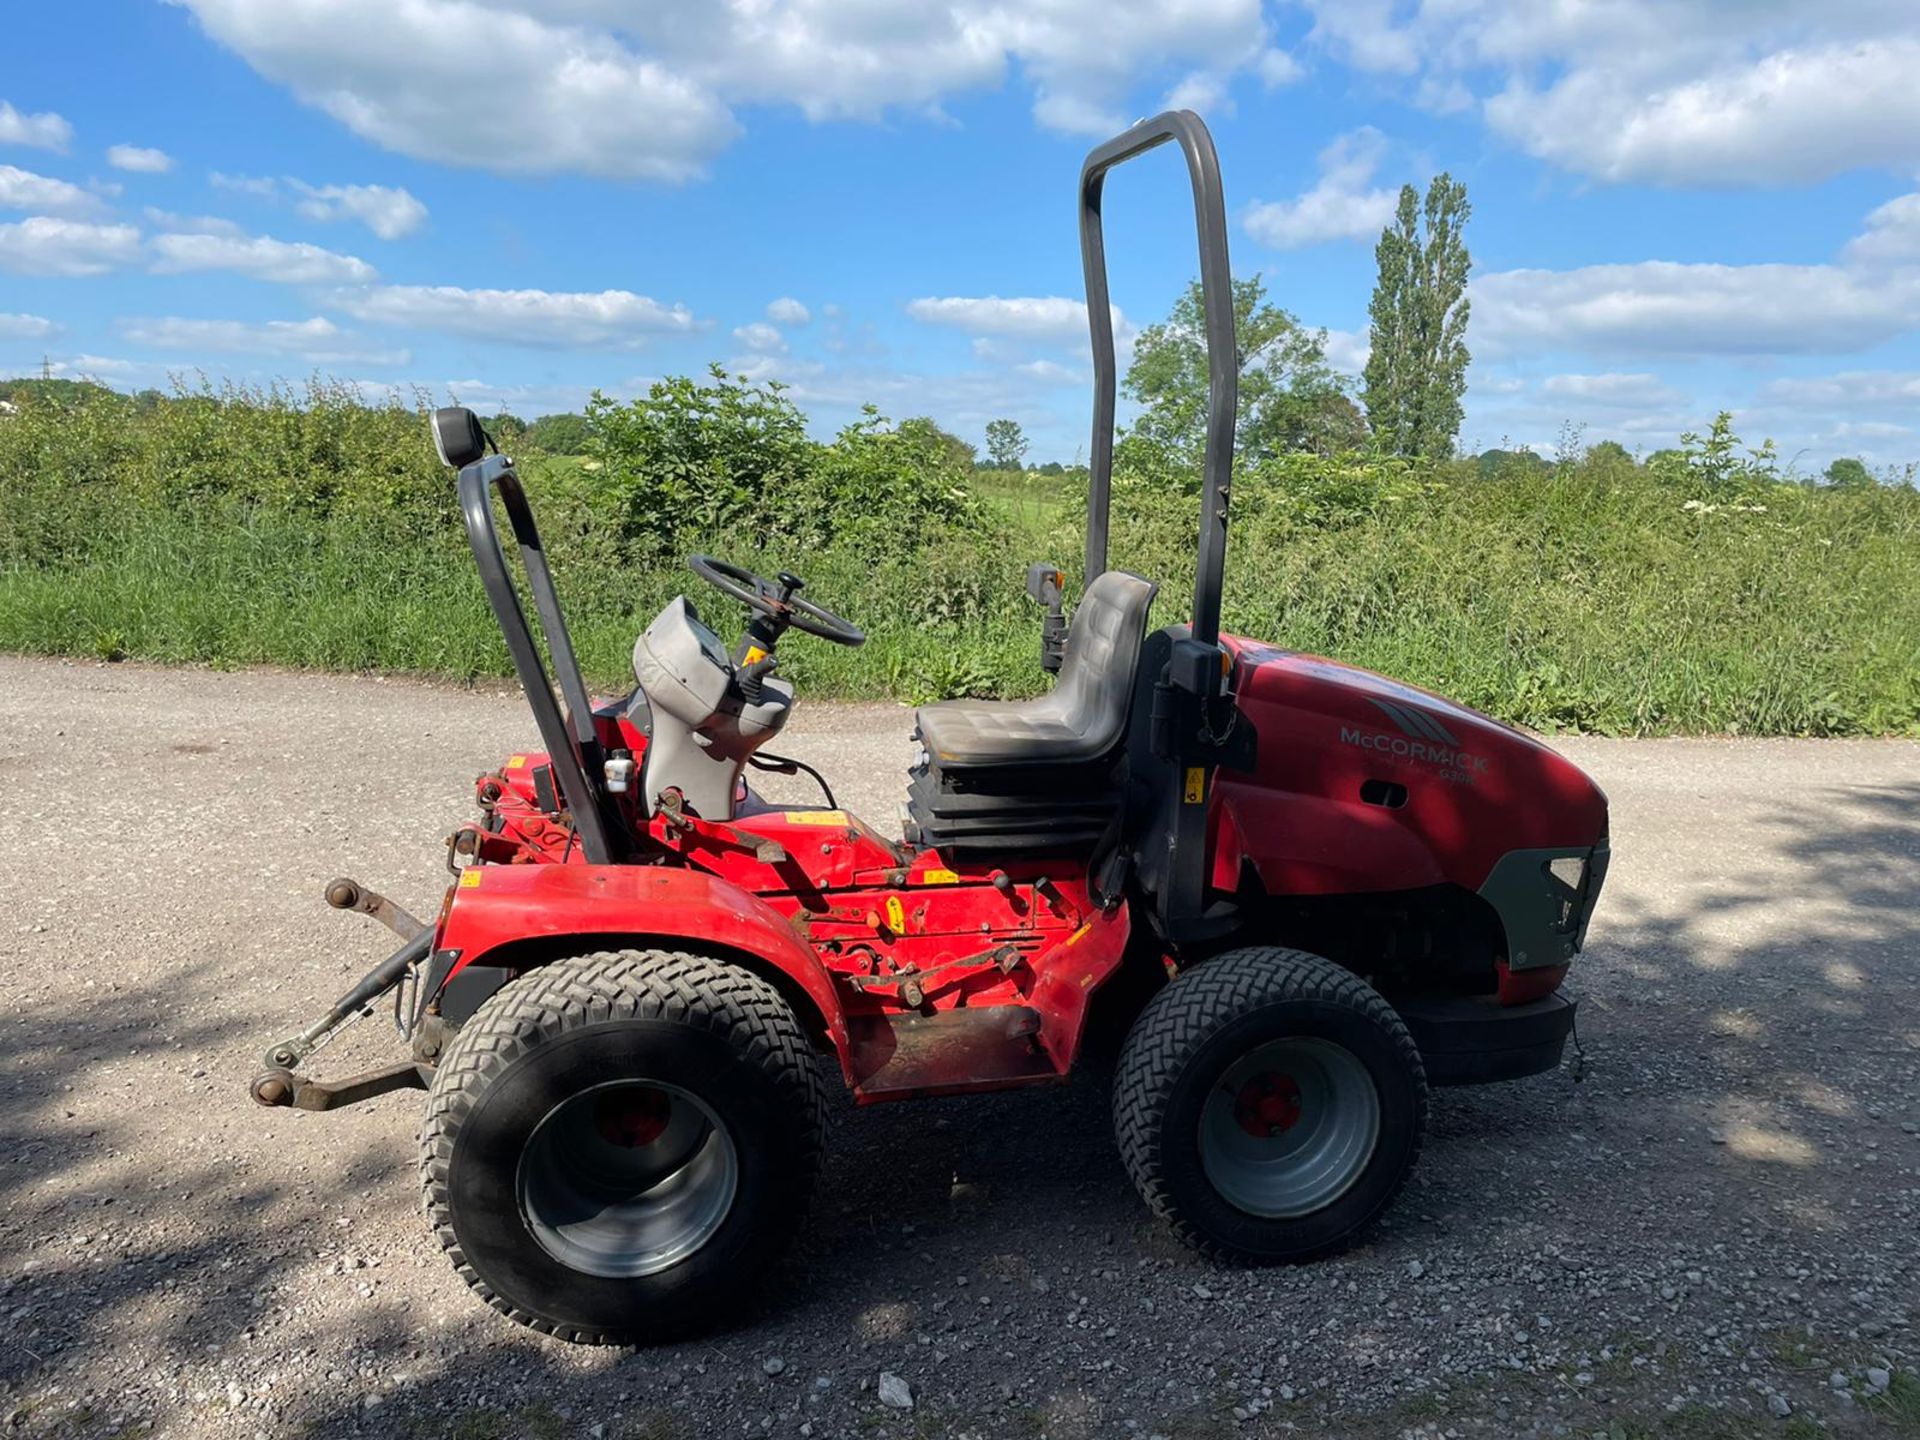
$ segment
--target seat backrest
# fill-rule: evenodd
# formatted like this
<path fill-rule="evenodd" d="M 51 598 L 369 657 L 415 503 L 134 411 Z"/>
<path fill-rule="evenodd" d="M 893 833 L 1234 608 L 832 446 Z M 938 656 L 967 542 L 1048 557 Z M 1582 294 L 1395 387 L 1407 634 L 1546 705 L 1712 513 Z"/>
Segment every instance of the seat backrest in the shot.
<path fill-rule="evenodd" d="M 1116 746 L 1124 733 L 1149 612 L 1158 585 L 1130 572 L 1109 570 L 1098 576 L 1087 588 L 1073 615 L 1065 643 L 1064 660 L 1054 693 L 1067 723 L 1084 737 L 1084 749 L 1102 754 Z"/>

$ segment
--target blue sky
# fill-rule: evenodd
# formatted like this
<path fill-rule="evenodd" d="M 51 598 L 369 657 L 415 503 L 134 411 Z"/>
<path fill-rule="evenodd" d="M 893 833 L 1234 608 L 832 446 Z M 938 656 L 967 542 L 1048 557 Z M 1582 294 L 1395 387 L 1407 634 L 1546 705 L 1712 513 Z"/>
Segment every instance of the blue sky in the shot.
<path fill-rule="evenodd" d="M 948 0 L 102 0 L 86 5 L 13 7 L 0 94 L 0 373 L 87 374 L 128 389 L 196 370 L 254 380 L 324 373 L 534 415 L 714 362 L 787 381 L 823 431 L 872 401 L 893 417 L 929 413 L 974 442 L 998 415 L 1023 422 L 1038 460 L 1084 454 L 1088 382 L 1074 211 L 1076 168 L 1091 142 L 1169 103 L 1193 105 L 1214 127 L 1228 188 L 1235 272 L 1264 274 L 1275 300 L 1330 334 L 1330 355 L 1351 370 L 1364 358 L 1373 243 L 1399 185 L 1446 168 L 1469 186 L 1474 270 L 1466 445 L 1556 444 L 1567 427 L 1648 450 L 1730 408 L 1749 440 L 1772 436 L 1803 471 L 1850 453 L 1882 466 L 1920 460 L 1920 18 L 1906 0 Z M 1166 152 L 1115 177 L 1107 215 L 1122 333 L 1162 316 L 1195 265 L 1178 157 Z"/>

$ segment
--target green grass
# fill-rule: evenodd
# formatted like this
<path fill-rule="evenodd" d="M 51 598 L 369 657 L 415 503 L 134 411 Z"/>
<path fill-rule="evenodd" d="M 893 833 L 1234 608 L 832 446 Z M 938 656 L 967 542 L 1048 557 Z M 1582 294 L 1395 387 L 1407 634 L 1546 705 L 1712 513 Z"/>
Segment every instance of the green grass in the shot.
<path fill-rule="evenodd" d="M 1539 729 L 1628 734 L 1920 735 L 1920 493 L 1902 486 L 1820 491 L 1763 476 L 1654 468 L 1599 452 L 1565 464 L 1494 469 L 1286 455 L 1237 477 L 1228 558 L 1224 625 L 1237 633 L 1358 663 Z M 319 386 L 304 397 L 233 393 L 184 397 L 138 413 L 114 399 L 28 406 L 0 423 L 0 650 L 172 663 L 418 673 L 464 680 L 510 674 L 505 650 L 477 582 L 446 474 L 433 464 L 414 412 Z M 1046 558 L 1078 572 L 1085 498 L 1074 478 L 961 468 L 923 430 L 856 428 L 828 444 L 812 441 L 772 401 L 708 388 L 656 402 L 660 414 L 597 421 L 616 439 L 626 423 L 640 449 L 593 460 L 534 456 L 524 466 L 586 671 L 601 688 L 625 688 L 634 636 L 672 594 L 685 589 L 724 632 L 742 617 L 682 569 L 681 556 L 702 548 L 763 570 L 791 567 L 809 578 L 809 595 L 868 629 L 860 651 L 795 637 L 782 651 L 783 672 L 811 696 L 922 699 L 1038 691 L 1038 613 L 1021 592 L 1026 563 Z M 1110 561 L 1162 581 L 1157 623 L 1183 619 L 1192 583 L 1198 502 L 1173 478 L 1117 477 Z M 690 424 L 677 407 L 705 407 L 722 418 Z"/>
<path fill-rule="evenodd" d="M 1891 1386 L 1884 1394 L 1867 1397 L 1863 1402 L 1868 1412 L 1894 1434 L 1904 1437 L 1920 1437 L 1920 1379 L 1909 1371 L 1894 1373 Z"/>

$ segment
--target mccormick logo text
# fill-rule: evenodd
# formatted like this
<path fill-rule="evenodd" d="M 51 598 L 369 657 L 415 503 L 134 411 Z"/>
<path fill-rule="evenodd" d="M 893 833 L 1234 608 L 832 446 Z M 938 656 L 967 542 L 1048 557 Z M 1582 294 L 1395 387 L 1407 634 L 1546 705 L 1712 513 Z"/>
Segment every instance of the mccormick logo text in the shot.
<path fill-rule="evenodd" d="M 1461 751 L 1456 738 L 1436 716 L 1415 707 L 1368 697 L 1402 732 L 1399 736 L 1341 725 L 1340 742 L 1403 762 L 1431 766 L 1438 770 L 1442 779 L 1471 785 L 1477 775 L 1487 773 L 1490 765 L 1486 757 Z"/>

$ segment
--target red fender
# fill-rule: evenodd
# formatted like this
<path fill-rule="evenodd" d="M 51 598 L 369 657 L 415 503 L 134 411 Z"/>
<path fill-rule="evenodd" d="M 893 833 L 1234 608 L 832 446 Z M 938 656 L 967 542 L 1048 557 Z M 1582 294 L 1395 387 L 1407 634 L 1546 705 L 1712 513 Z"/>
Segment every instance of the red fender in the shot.
<path fill-rule="evenodd" d="M 825 966 L 776 910 L 754 895 L 714 875 L 687 867 L 571 864 L 481 865 L 462 872 L 434 948 L 461 952 L 447 979 L 476 964 L 525 968 L 511 954 L 529 940 L 575 937 L 598 944 L 685 940 L 695 949 L 723 949 L 745 956 L 806 997 L 847 1069 L 848 1035 L 844 1007 Z"/>

